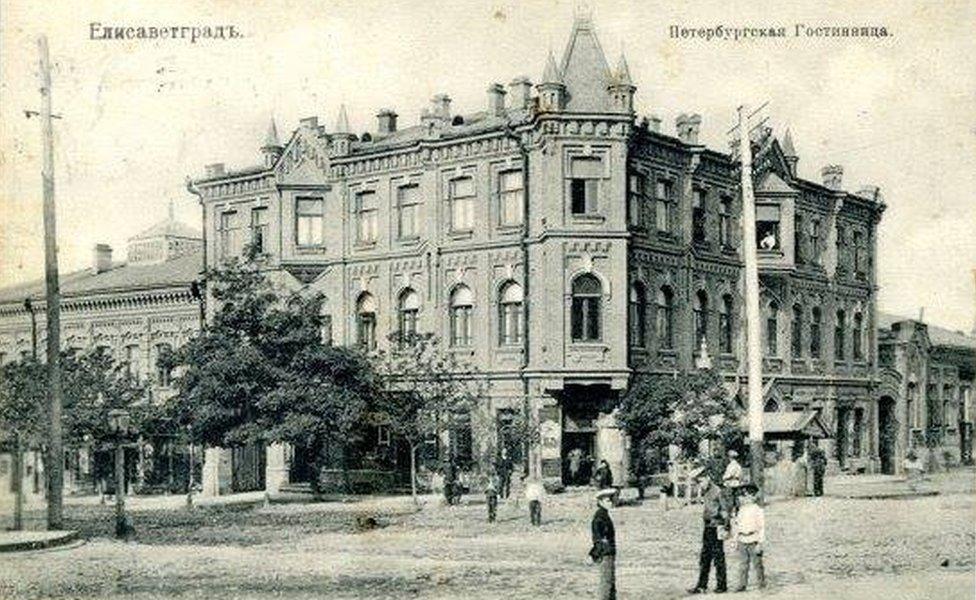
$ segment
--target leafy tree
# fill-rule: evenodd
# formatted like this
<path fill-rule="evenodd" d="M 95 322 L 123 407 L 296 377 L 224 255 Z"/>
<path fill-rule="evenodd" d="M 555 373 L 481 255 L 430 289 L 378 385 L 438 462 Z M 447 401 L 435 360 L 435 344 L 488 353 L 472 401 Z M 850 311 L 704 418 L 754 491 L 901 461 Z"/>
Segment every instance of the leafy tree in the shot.
<path fill-rule="evenodd" d="M 235 446 L 244 444 L 285 442 L 308 449 L 312 453 L 313 491 L 317 496 L 324 450 L 337 445 L 345 452 L 361 433 L 379 390 L 370 362 L 357 350 L 329 346 L 321 342 L 321 296 L 305 297 L 298 294 L 285 294 L 274 288 L 250 253 L 244 261 L 233 261 L 207 273 L 209 292 L 219 305 L 210 324 L 193 339 L 163 359 L 163 366 L 175 369 L 178 394 L 169 404 L 169 413 L 178 424 L 191 426 L 195 441 L 214 446 Z"/>
<path fill-rule="evenodd" d="M 639 470 L 649 455 L 661 458 L 667 456 L 669 445 L 677 446 L 685 458 L 698 458 L 700 443 L 705 440 L 721 440 L 726 447 L 740 443 L 742 433 L 739 428 L 740 411 L 722 384 L 721 376 L 713 370 L 695 370 L 675 377 L 664 375 L 645 375 L 638 378 L 623 398 L 619 406 L 617 418 L 631 439 L 632 464 Z"/>
<path fill-rule="evenodd" d="M 450 431 L 458 416 L 469 415 L 481 395 L 482 387 L 472 366 L 460 361 L 455 353 L 442 347 L 439 338 L 431 334 L 415 334 L 401 340 L 396 334 L 391 337 L 395 349 L 378 356 L 378 363 L 388 391 L 384 394 L 380 409 L 388 421 L 392 432 L 404 440 L 409 446 L 412 496 L 417 502 L 417 453 L 422 443 L 431 436 L 439 438 L 446 431 Z M 446 476 L 453 472 L 456 458 L 450 450 L 442 454 Z"/>
<path fill-rule="evenodd" d="M 27 359 L 6 364 L 0 367 L 0 443 L 23 447 L 39 446 L 45 435 L 47 426 L 47 404 L 44 383 L 46 375 L 44 365 L 32 359 Z"/>

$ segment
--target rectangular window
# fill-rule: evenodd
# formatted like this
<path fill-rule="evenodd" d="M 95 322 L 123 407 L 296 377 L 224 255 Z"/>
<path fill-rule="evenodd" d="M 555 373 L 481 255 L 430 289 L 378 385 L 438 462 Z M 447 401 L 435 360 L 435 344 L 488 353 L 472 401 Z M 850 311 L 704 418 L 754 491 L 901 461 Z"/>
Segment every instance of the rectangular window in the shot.
<path fill-rule="evenodd" d="M 266 244 L 270 241 L 268 237 L 268 210 L 264 207 L 260 207 L 251 209 L 251 245 L 255 252 L 264 253 L 267 249 Z"/>
<path fill-rule="evenodd" d="M 371 191 L 356 193 L 357 242 L 375 242 L 377 238 L 377 230 L 378 210 L 376 194 Z"/>
<path fill-rule="evenodd" d="M 571 180 L 570 184 L 571 206 L 571 212 L 575 215 L 583 215 L 596 214 L 598 210 L 599 182 L 603 174 L 602 160 L 595 158 L 573 158 L 571 165 Z"/>
<path fill-rule="evenodd" d="M 706 240 L 706 210 L 707 192 L 702 189 L 695 189 L 693 195 L 693 208 L 692 212 L 693 228 L 693 241 L 696 243 L 704 243 Z"/>
<path fill-rule="evenodd" d="M 219 256 L 223 259 L 232 258 L 240 255 L 240 225 L 237 211 L 228 211 L 220 214 L 219 229 Z"/>
<path fill-rule="evenodd" d="M 320 198 L 296 198 L 296 241 L 299 246 L 317 246 L 323 244 L 323 215 L 324 201 Z"/>
<path fill-rule="evenodd" d="M 475 194 L 474 180 L 470 177 L 449 181 L 449 197 L 451 208 L 451 231 L 469 231 L 473 229 L 473 218 Z"/>
<path fill-rule="evenodd" d="M 671 209 L 673 200 L 674 188 L 673 182 L 658 180 L 655 186 L 655 218 L 657 231 L 664 232 L 671 232 Z"/>
<path fill-rule="evenodd" d="M 781 249 L 780 233 L 780 207 L 773 205 L 758 205 L 756 208 L 756 239 L 755 241 L 757 249 L 768 251 L 775 251 Z"/>
<path fill-rule="evenodd" d="M 809 250 L 807 259 L 813 264 L 820 264 L 820 249 L 821 223 L 819 219 L 814 218 L 810 220 L 809 235 Z"/>
<path fill-rule="evenodd" d="M 499 205 L 499 225 L 504 226 L 517 226 L 523 223 L 524 184 L 522 171 L 507 171 L 499 174 L 498 183 Z"/>
<path fill-rule="evenodd" d="M 643 225 L 643 221 L 641 212 L 644 203 L 645 185 L 645 180 L 644 176 L 638 173 L 629 175 L 628 184 L 628 201 L 627 208 L 629 224 L 634 227 L 639 227 Z"/>
<path fill-rule="evenodd" d="M 857 279 L 862 280 L 866 279 L 866 254 L 864 246 L 864 236 L 862 231 L 853 231 L 853 244 L 854 260 L 853 258 L 855 272 Z"/>
<path fill-rule="evenodd" d="M 125 351 L 126 371 L 129 376 L 138 379 L 141 377 L 142 371 L 142 362 L 140 349 L 138 345 L 127 345 L 124 350 Z"/>
<path fill-rule="evenodd" d="M 845 322 L 846 320 L 843 312 L 838 312 L 836 317 L 835 326 L 834 346 L 835 352 L 835 359 L 842 362 L 845 358 Z"/>
<path fill-rule="evenodd" d="M 402 239 L 406 239 L 418 237 L 419 233 L 418 225 L 420 197 L 420 191 L 418 186 L 414 185 L 398 187 L 397 189 L 398 223 L 398 237 Z"/>
<path fill-rule="evenodd" d="M 719 228 L 720 244 L 722 248 L 732 248 L 732 230 L 731 215 L 732 199 L 727 197 L 722 197 L 720 204 L 720 221 Z"/>
<path fill-rule="evenodd" d="M 798 214 L 794 216 L 794 262 L 797 264 L 803 264 L 806 258 L 804 253 L 803 242 L 804 233 L 803 232 L 803 221 L 801 215 Z"/>
<path fill-rule="evenodd" d="M 167 344 L 157 344 L 155 348 L 156 370 L 156 381 L 159 386 L 164 387 L 170 387 L 172 384 L 172 371 L 168 368 L 160 364 L 160 358 L 171 350 L 171 347 Z"/>

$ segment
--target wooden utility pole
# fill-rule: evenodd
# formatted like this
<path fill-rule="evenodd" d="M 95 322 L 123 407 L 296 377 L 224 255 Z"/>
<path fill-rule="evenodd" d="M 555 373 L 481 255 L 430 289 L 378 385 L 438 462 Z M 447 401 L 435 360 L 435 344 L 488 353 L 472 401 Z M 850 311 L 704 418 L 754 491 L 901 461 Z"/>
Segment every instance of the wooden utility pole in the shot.
<path fill-rule="evenodd" d="M 738 124 L 740 149 L 743 235 L 745 308 L 748 376 L 748 412 L 751 482 L 757 486 L 762 494 L 764 461 L 763 438 L 762 366 L 758 268 L 756 241 L 755 210 L 752 177 L 751 141 L 747 107 L 741 105 L 738 110 Z"/>
<path fill-rule="evenodd" d="M 43 145 L 43 216 L 44 228 L 47 330 L 47 393 L 49 404 L 49 436 L 46 460 L 47 488 L 47 518 L 49 531 L 62 529 L 63 521 L 62 499 L 63 481 L 62 410 L 62 400 L 60 374 L 60 297 L 57 255 L 56 218 L 54 187 L 53 143 L 51 86 L 50 65 L 46 35 L 38 38 L 40 61 L 41 122 Z"/>

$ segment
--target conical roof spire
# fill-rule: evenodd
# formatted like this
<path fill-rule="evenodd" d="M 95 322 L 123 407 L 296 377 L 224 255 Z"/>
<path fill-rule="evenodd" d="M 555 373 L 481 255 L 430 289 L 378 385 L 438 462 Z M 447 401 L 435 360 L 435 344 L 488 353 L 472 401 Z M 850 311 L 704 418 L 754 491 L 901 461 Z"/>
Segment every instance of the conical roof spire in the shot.
<path fill-rule="evenodd" d="M 264 143 L 264 147 L 280 147 L 280 142 L 275 122 L 273 118 L 271 118 Z"/>
<path fill-rule="evenodd" d="M 562 78 L 556 65 L 555 59 L 552 50 L 550 50 L 548 56 L 547 61 L 543 75 L 542 83 L 562 83 Z"/>
<path fill-rule="evenodd" d="M 341 104 L 336 122 L 335 132 L 341 134 L 346 134 L 350 133 L 350 129 L 346 109 L 344 104 Z"/>
<path fill-rule="evenodd" d="M 629 85 L 633 84 L 629 70 L 629 67 L 624 54 L 621 52 L 615 74 L 616 79 L 616 83 L 620 84 Z"/>
<path fill-rule="evenodd" d="M 792 137 L 791 132 L 788 127 L 785 131 L 783 139 L 781 146 L 784 156 L 794 157 L 797 156 Z"/>

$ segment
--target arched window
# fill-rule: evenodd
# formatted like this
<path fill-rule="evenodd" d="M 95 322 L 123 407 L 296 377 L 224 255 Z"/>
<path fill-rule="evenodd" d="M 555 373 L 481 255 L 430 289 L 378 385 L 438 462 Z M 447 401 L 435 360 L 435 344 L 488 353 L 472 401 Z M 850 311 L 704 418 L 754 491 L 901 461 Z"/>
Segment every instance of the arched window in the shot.
<path fill-rule="evenodd" d="M 170 387 L 172 384 L 172 370 L 169 368 L 160 364 L 160 358 L 172 350 L 171 345 L 166 343 L 158 343 L 154 348 L 156 367 L 156 384 L 161 387 Z"/>
<path fill-rule="evenodd" d="M 634 282 L 630 288 L 629 307 L 630 343 L 632 347 L 638 347 L 642 348 L 646 346 L 646 293 L 644 285 L 639 282 Z"/>
<path fill-rule="evenodd" d="M 598 341 L 601 335 L 601 312 L 602 286 L 599 280 L 592 274 L 582 274 L 572 282 L 571 333 L 573 342 Z"/>
<path fill-rule="evenodd" d="M 732 318 L 733 312 L 733 300 L 731 294 L 724 294 L 719 308 L 720 350 L 721 353 L 732 354 L 733 340 Z"/>
<path fill-rule="evenodd" d="M 845 336 L 846 318 L 844 310 L 838 310 L 836 314 L 834 340 L 835 360 L 842 361 L 845 357 Z"/>
<path fill-rule="evenodd" d="M 763 410 L 768 413 L 779 412 L 780 409 L 779 404 L 776 400 L 771 398 L 765 402 Z"/>
<path fill-rule="evenodd" d="M 473 294 L 468 286 L 460 285 L 453 290 L 450 299 L 450 320 L 451 346 L 467 346 L 471 344 L 472 336 L 472 317 L 474 301 Z"/>
<path fill-rule="evenodd" d="M 656 301 L 656 334 L 658 338 L 658 344 L 661 349 L 672 349 L 674 345 L 673 324 L 674 302 L 674 296 L 672 291 L 668 286 L 663 286 L 658 291 Z"/>
<path fill-rule="evenodd" d="M 366 350 L 372 350 L 376 348 L 376 305 L 372 295 L 365 292 L 359 296 L 357 303 L 357 342 L 360 347 Z"/>
<path fill-rule="evenodd" d="M 791 353 L 794 358 L 800 358 L 802 355 L 802 338 L 803 316 L 803 308 L 798 304 L 794 304 L 792 311 L 791 338 Z"/>
<path fill-rule="evenodd" d="M 415 337 L 417 333 L 417 326 L 420 303 L 420 299 L 418 294 L 414 290 L 407 288 L 400 293 L 398 304 L 398 340 L 401 345 L 413 343 Z"/>
<path fill-rule="evenodd" d="M 516 345 L 522 343 L 523 313 L 523 291 L 521 286 L 513 281 L 509 281 L 502 286 L 499 297 L 499 345 Z"/>
<path fill-rule="evenodd" d="M 814 307 L 811 312 L 810 334 L 809 346 L 810 344 L 810 355 L 814 358 L 821 358 L 821 345 L 822 341 L 821 322 L 822 318 L 820 308 Z"/>
<path fill-rule="evenodd" d="M 779 306 L 775 301 L 771 301 L 768 305 L 766 319 L 766 349 L 767 355 L 773 357 L 778 356 L 778 336 L 779 314 Z"/>
<path fill-rule="evenodd" d="M 695 335 L 693 341 L 693 354 L 697 353 L 703 339 L 707 339 L 707 333 L 708 325 L 707 321 L 708 307 L 708 295 L 703 289 L 696 294 L 693 308 L 694 318 L 694 331 Z"/>
<path fill-rule="evenodd" d="M 862 314 L 858 312 L 853 317 L 852 345 L 853 349 L 853 358 L 856 360 L 861 360 L 864 358 L 863 353 L 863 318 Z"/>

